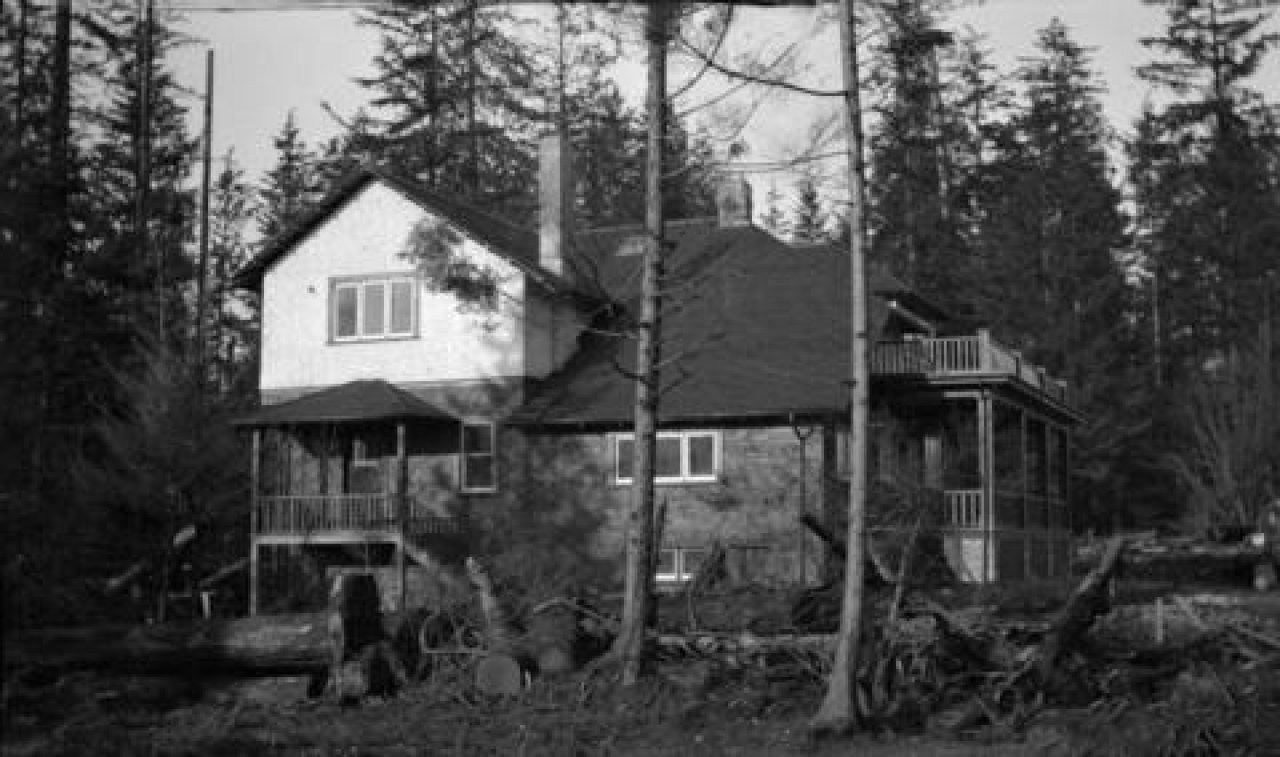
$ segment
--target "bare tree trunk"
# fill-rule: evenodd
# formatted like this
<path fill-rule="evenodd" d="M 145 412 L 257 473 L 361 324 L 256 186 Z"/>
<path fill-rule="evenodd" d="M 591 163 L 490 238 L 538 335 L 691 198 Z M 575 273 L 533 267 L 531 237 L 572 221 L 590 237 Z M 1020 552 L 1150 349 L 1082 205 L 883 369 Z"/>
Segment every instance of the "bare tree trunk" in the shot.
<path fill-rule="evenodd" d="M 849 455 L 850 484 L 847 543 L 848 558 L 845 562 L 845 586 L 835 659 L 824 699 L 809 728 L 816 734 L 838 734 L 850 732 L 856 727 L 853 689 L 855 672 L 858 666 L 858 646 L 862 612 L 865 565 L 865 531 L 867 476 L 867 430 L 869 387 L 867 317 L 863 208 L 863 159 L 857 47 L 854 19 L 854 0 L 840 0 L 841 36 L 845 56 L 843 70 L 849 154 L 848 165 L 851 200 L 849 218 L 850 229 L 851 343 L 852 374 Z"/>
<path fill-rule="evenodd" d="M 646 622 L 650 615 L 654 537 L 654 484 L 658 395 L 661 291 L 664 226 L 661 185 L 663 144 L 665 133 L 666 56 L 669 8 L 665 2 L 647 5 L 646 37 L 648 45 L 648 94 L 647 99 L 648 139 L 646 169 L 646 228 L 648 240 L 643 259 L 642 299 L 638 339 L 632 500 L 628 527 L 623 619 L 613 651 L 622 662 L 622 685 L 635 684 L 641 672 Z"/>

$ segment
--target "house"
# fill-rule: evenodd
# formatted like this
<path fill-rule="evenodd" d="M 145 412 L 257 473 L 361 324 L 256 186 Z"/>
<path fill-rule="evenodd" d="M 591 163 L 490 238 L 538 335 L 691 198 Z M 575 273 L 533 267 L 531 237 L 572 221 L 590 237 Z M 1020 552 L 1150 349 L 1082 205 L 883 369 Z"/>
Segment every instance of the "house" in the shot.
<path fill-rule="evenodd" d="M 307 560 L 320 570 L 381 570 L 392 607 L 430 589 L 433 568 L 469 552 L 523 548 L 544 555 L 558 551 L 586 577 L 606 583 L 619 578 L 631 477 L 634 345 L 625 328 L 638 303 L 641 228 L 573 229 L 568 147 L 554 135 L 542 143 L 539 231 L 526 230 L 373 169 L 363 170 L 335 191 L 328 202 L 249 263 L 238 278 L 262 300 L 261 410 L 240 422 L 253 437 L 251 608 L 265 607 L 290 561 Z M 657 577 L 661 584 L 686 581 L 714 543 L 724 547 L 731 581 L 808 584 L 819 580 L 827 562 L 822 545 L 798 523 L 804 513 L 836 527 L 846 509 L 850 309 L 848 254 L 825 246 L 794 247 L 752 225 L 748 186 L 727 180 L 718 192 L 719 217 L 670 222 L 664 302 L 657 486 L 666 511 Z M 979 330 L 969 330 L 883 270 L 872 270 L 872 527 L 890 535 L 923 517 L 937 537 L 944 562 L 962 581 L 983 582 L 1063 576 L 1068 567 L 1070 514 L 1068 509 L 1069 429 L 1078 419 L 1065 386 Z"/>

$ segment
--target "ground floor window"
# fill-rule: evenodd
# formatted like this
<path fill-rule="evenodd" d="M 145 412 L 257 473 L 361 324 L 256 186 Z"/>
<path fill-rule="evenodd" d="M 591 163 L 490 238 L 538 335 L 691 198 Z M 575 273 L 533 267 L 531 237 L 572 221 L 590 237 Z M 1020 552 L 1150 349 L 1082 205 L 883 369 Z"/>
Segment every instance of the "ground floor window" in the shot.
<path fill-rule="evenodd" d="M 658 433 L 656 446 L 655 477 L 656 483 L 684 483 L 709 482 L 717 480 L 721 469 L 721 437 L 718 431 L 672 431 Z M 631 483 L 633 479 L 634 435 L 629 433 L 614 435 L 615 482 L 620 484 Z"/>
<path fill-rule="evenodd" d="M 496 426 L 491 422 L 463 422 L 461 436 L 460 482 L 462 491 L 468 493 L 490 493 L 497 490 Z"/>
<path fill-rule="evenodd" d="M 701 547 L 672 547 L 659 549 L 659 553 L 655 580 L 660 583 L 682 583 L 692 580 L 707 557 L 708 549 Z"/>

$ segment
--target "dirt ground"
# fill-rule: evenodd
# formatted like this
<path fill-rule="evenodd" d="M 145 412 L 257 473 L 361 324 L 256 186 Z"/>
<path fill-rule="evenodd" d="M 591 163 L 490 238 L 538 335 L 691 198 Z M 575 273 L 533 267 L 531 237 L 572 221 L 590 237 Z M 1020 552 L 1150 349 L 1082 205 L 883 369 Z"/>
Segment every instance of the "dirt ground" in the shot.
<path fill-rule="evenodd" d="M 650 755 L 867 755 L 886 757 L 909 755 L 1201 755 L 1234 754 L 1280 755 L 1280 650 L 1253 660 L 1197 664 L 1177 674 L 1148 696 L 1120 690 L 1074 710 L 1049 706 L 1016 732 L 983 730 L 952 734 L 922 721 L 897 733 L 882 730 L 835 741 L 812 742 L 806 727 L 822 695 L 821 682 L 812 676 L 771 680 L 757 668 L 698 663 L 667 663 L 638 686 L 623 690 L 606 672 L 537 680 L 518 698 L 482 698 L 469 684 L 465 666 L 448 669 L 388 699 L 372 698 L 352 707 L 306 696 L 306 678 L 186 682 L 175 679 L 71 674 L 31 695 L 6 692 L 0 755 L 15 755 Z M 1270 623 L 1280 618 L 1280 596 L 1242 594 L 1237 599 L 1196 601 L 1201 622 L 1214 622 L 1214 601 L 1228 620 L 1251 617 Z M 1152 606 L 1120 606 L 1098 625 L 1102 632 L 1143 642 L 1153 621 Z M 1166 608 L 1161 615 L 1166 643 L 1175 643 L 1203 629 Z"/>

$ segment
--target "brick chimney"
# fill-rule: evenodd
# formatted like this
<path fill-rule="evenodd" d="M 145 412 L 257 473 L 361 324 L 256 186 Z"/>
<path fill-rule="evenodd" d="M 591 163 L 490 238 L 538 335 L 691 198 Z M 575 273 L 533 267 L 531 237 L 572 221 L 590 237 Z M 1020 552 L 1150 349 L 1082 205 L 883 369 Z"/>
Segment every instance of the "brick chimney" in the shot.
<path fill-rule="evenodd" d="M 718 226 L 723 227 L 751 226 L 752 222 L 752 188 L 743 175 L 726 173 L 721 176 L 717 182 L 715 190 L 715 199 L 718 217 Z"/>
<path fill-rule="evenodd" d="M 572 174 L 572 149 L 567 136 L 563 131 L 558 130 L 542 135 L 539 146 L 539 263 L 546 269 L 565 278 L 571 277 L 572 271 L 567 261 L 570 241 L 573 235 L 574 184 Z"/>

